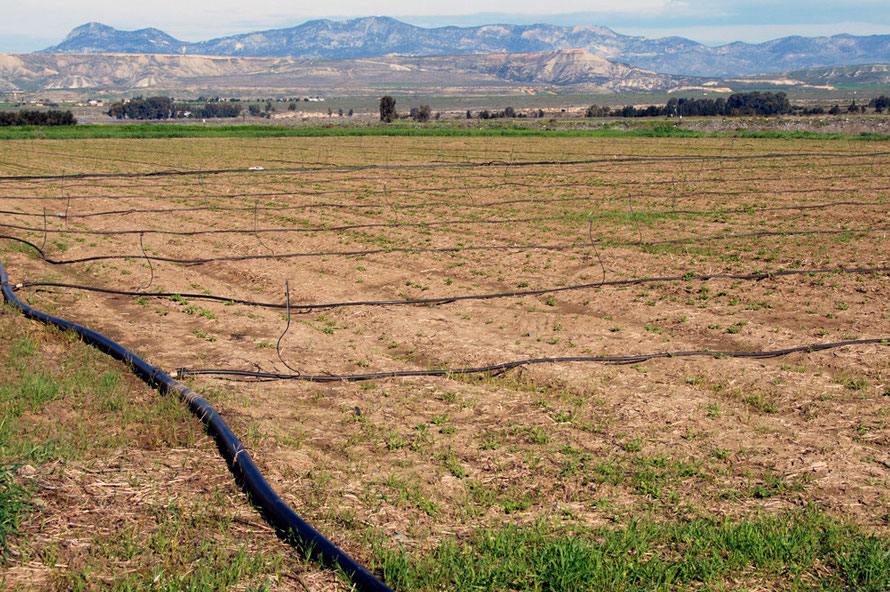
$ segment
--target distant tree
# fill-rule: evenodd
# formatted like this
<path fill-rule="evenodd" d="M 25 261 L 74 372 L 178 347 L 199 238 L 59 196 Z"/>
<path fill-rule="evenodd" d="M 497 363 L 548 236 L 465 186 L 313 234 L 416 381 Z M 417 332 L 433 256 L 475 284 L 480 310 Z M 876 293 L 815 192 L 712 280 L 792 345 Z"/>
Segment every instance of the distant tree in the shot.
<path fill-rule="evenodd" d="M 890 109 L 890 97 L 885 95 L 881 95 L 881 96 L 874 98 L 869 102 L 868 106 L 874 108 L 877 113 L 881 113 L 886 110 Z"/>
<path fill-rule="evenodd" d="M 467 110 L 466 113 L 466 119 L 472 119 L 472 112 L 469 110 Z"/>
<path fill-rule="evenodd" d="M 76 125 L 77 121 L 74 117 L 71 111 L 50 110 L 46 111 L 30 110 L 24 110 L 20 111 L 0 111 L 0 127 L 7 126 L 19 126 L 32 125 L 55 126 Z"/>
<path fill-rule="evenodd" d="M 514 108 L 511 106 L 509 106 L 504 109 L 503 113 L 503 117 L 512 118 L 516 117 L 516 113 Z"/>
<path fill-rule="evenodd" d="M 398 117 L 396 109 L 396 101 L 391 95 L 385 95 L 380 100 L 379 108 L 380 114 L 380 120 L 386 123 L 390 123 Z"/>
<path fill-rule="evenodd" d="M 261 115 L 262 111 L 262 110 L 259 105 L 255 104 L 250 104 L 248 108 L 249 114 L 252 116 L 257 116 Z"/>
<path fill-rule="evenodd" d="M 597 105 L 592 105 L 587 108 L 585 112 L 585 116 L 590 118 L 599 117 L 604 117 L 608 115 L 610 111 L 609 107 L 605 107 Z"/>
<path fill-rule="evenodd" d="M 839 114 L 841 110 L 839 104 L 835 104 L 835 105 L 831 107 L 827 112 L 831 115 L 835 115 Z"/>
<path fill-rule="evenodd" d="M 859 106 L 856 103 L 855 98 L 847 108 L 847 113 L 858 113 L 860 110 Z"/>
<path fill-rule="evenodd" d="M 209 102 L 203 105 L 196 105 L 189 103 L 181 103 L 174 106 L 174 117 L 179 118 L 187 117 L 194 118 L 223 118 L 236 117 L 241 114 L 242 106 L 239 104 L 234 104 L 223 102 Z"/>
<path fill-rule="evenodd" d="M 416 121 L 421 122 L 428 122 L 431 117 L 431 110 L 429 105 L 422 105 L 418 107 L 411 107 L 409 116 Z"/>
<path fill-rule="evenodd" d="M 288 110 L 291 111 L 295 111 L 296 109 L 296 105 L 294 102 L 290 102 L 288 106 Z"/>
<path fill-rule="evenodd" d="M 339 108 L 338 111 L 338 115 L 339 117 L 343 117 L 344 115 L 344 110 L 341 108 Z"/>
<path fill-rule="evenodd" d="M 479 112 L 479 118 L 485 120 L 489 119 L 492 117 L 491 113 L 487 110 L 483 110 Z"/>
<path fill-rule="evenodd" d="M 348 117 L 352 117 L 354 115 L 354 111 L 351 107 L 348 111 Z"/>
<path fill-rule="evenodd" d="M 108 115 L 121 119 L 147 120 L 166 119 L 174 116 L 174 104 L 172 98 L 164 96 L 156 96 L 145 99 L 135 98 L 125 102 L 116 102 L 109 106 Z"/>

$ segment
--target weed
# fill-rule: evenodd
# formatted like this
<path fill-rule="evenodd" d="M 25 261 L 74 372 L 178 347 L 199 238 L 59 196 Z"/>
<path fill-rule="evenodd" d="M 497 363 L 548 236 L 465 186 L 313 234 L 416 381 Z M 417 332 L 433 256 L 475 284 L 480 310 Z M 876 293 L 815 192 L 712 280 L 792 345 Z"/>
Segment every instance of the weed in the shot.
<path fill-rule="evenodd" d="M 10 465 L 0 466 L 0 560 L 5 560 L 8 546 L 9 538 L 17 533 L 21 518 L 29 506 L 28 502 L 29 496 L 26 490 L 16 483 L 13 472 L 16 467 Z"/>

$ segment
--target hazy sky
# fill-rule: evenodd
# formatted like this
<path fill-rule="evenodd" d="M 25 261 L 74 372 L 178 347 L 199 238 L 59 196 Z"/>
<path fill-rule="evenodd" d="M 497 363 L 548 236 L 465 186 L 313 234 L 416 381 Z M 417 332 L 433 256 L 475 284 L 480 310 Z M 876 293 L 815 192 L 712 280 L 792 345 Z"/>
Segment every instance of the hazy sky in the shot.
<path fill-rule="evenodd" d="M 787 0 L 781 3 L 756 0 L 560 0 L 557 12 L 538 0 L 458 0 L 421 6 L 414 0 L 389 0 L 383 3 L 364 0 L 341 0 L 335 3 L 296 3 L 291 0 L 263 0 L 255 3 L 242 0 L 152 0 L 148 2 L 121 2 L 117 0 L 0 0 L 0 52 L 31 52 L 59 43 L 72 28 L 90 21 L 97 21 L 123 30 L 156 27 L 183 41 L 199 41 L 232 34 L 294 26 L 313 18 L 341 19 L 380 14 L 381 5 L 386 5 L 386 15 L 422 26 L 473 25 L 498 22 L 523 24 L 542 22 L 564 25 L 579 24 L 604 25 L 620 33 L 656 37 L 678 35 L 711 45 L 739 41 L 758 42 L 789 35 L 815 36 L 848 33 L 857 35 L 890 34 L 890 0 L 858 0 L 851 5 L 837 0 Z"/>

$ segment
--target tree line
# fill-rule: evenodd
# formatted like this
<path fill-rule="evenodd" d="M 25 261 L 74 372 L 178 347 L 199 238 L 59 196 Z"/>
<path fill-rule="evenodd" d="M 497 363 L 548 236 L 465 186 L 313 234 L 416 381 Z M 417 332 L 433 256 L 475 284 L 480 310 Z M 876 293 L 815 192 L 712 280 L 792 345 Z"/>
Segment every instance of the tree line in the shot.
<path fill-rule="evenodd" d="M 211 102 L 201 105 L 197 105 L 186 103 L 175 103 L 172 98 L 164 96 L 156 96 L 145 98 L 135 98 L 125 102 L 119 101 L 110 105 L 107 114 L 118 119 L 147 120 L 158 120 L 174 118 L 227 118 L 240 116 L 243 106 L 239 103 Z"/>
<path fill-rule="evenodd" d="M 77 120 L 71 111 L 51 110 L 42 111 L 38 110 L 23 110 L 19 111 L 0 111 L 0 126 L 25 126 L 29 125 L 58 126 L 77 125 Z"/>
<path fill-rule="evenodd" d="M 890 110 L 890 96 L 882 95 L 873 99 L 869 102 L 868 106 L 873 108 L 876 112 L 881 113 L 885 110 Z"/>
<path fill-rule="evenodd" d="M 586 117 L 669 117 L 692 116 L 731 116 L 754 115 L 763 116 L 785 114 L 792 112 L 792 107 L 785 93 L 755 92 L 735 93 L 729 97 L 713 99 L 705 98 L 672 98 L 663 106 L 653 105 L 639 108 L 629 105 L 614 110 L 607 106 L 590 105 L 586 112 Z"/>

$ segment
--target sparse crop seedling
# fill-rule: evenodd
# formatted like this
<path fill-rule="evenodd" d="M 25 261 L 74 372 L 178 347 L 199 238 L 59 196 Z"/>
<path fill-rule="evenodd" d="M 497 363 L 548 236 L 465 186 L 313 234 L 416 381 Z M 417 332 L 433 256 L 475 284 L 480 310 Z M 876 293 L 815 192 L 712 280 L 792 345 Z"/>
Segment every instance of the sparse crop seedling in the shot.
<path fill-rule="evenodd" d="M 459 102 L 437 93 L 442 119 L 422 125 L 406 120 L 355 127 L 296 118 L 286 126 L 77 126 L 70 134 L 104 134 L 102 141 L 9 139 L 0 202 L 12 234 L 45 247 L 52 260 L 86 260 L 48 265 L 31 246 L 0 239 L 0 257 L 25 302 L 114 337 L 163 369 L 183 368 L 182 380 L 215 405 L 283 499 L 397 590 L 668 589 L 886 589 L 886 484 L 880 464 L 888 420 L 887 310 L 886 155 L 875 139 L 752 134 L 750 118 L 660 120 L 575 117 L 567 95 L 526 95 L 513 118 L 464 119 L 468 94 Z M 285 548 L 240 494 L 224 463 L 211 463 L 217 447 L 176 397 L 162 396 L 71 334 L 46 330 L 8 309 L 0 321 L 0 484 L 20 485 L 25 498 L 9 497 L 0 534 L 8 548 L 0 578 L 9 589 L 55 588 L 267 589 L 305 575 L 306 587 L 350 587 L 346 580 Z M 327 103 L 290 100 L 300 111 L 352 99 L 327 97 Z M 731 135 L 702 134 L 694 128 L 729 125 Z M 795 127 L 803 118 L 783 118 L 756 125 Z M 202 131 L 207 137 L 122 138 L 115 134 L 187 136 Z M 209 369 L 248 375 L 188 375 Z M 101 520 L 114 507 L 114 533 Z M 43 207 L 70 215 L 43 219 Z M 541 101 L 546 115 L 525 107 Z"/>

